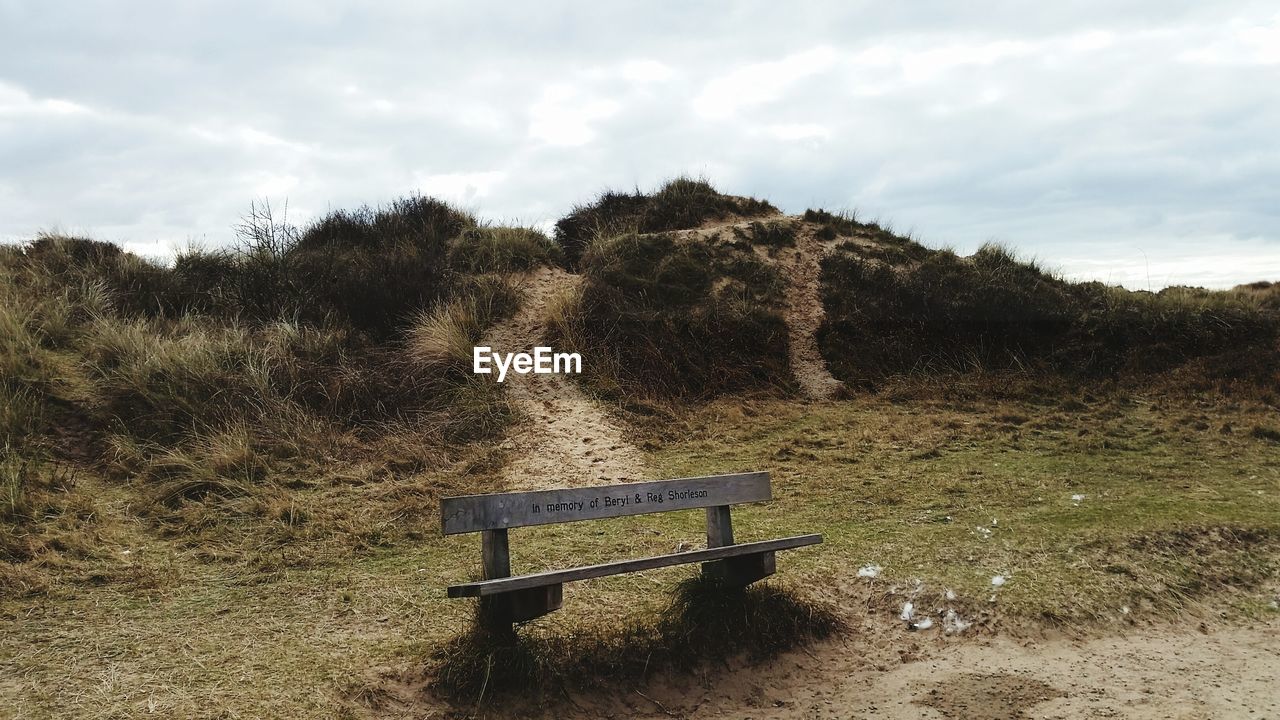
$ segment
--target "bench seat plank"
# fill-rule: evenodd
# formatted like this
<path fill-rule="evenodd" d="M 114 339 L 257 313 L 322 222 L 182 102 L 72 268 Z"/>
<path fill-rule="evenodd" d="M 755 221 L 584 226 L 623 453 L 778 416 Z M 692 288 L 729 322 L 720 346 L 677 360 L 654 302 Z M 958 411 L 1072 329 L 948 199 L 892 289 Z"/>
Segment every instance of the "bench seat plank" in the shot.
<path fill-rule="evenodd" d="M 617 561 L 596 565 L 453 585 L 448 588 L 449 598 L 486 596 L 530 588 L 704 561 L 796 548 L 821 543 L 823 536 L 816 534 L 798 536 L 725 546 L 652 557 Z"/>

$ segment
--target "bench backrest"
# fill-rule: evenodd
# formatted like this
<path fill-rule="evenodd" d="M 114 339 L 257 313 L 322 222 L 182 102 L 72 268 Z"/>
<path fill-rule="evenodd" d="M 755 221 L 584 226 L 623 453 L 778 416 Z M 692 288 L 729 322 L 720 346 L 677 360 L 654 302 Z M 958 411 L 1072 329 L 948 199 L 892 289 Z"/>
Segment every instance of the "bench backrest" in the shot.
<path fill-rule="evenodd" d="M 771 490 L 768 471 L 589 487 L 453 497 L 441 500 L 442 530 L 445 535 L 616 517 L 771 500 Z"/>

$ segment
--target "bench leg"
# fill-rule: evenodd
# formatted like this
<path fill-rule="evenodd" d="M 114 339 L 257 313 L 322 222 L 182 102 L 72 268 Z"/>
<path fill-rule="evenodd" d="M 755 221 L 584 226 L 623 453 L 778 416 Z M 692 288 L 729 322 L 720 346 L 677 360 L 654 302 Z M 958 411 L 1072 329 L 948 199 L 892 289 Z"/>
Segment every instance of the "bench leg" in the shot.
<path fill-rule="evenodd" d="M 774 551 L 753 554 L 702 563 L 702 572 L 709 577 L 714 577 L 731 584 L 745 586 L 776 573 L 776 556 Z"/>
<path fill-rule="evenodd" d="M 555 584 L 546 586 L 513 591 L 494 595 L 480 597 L 480 616 L 482 624 L 492 633 L 507 634 L 512 631 L 512 624 L 528 621 L 562 608 L 563 598 L 563 584 Z"/>
<path fill-rule="evenodd" d="M 505 593 L 510 596 L 511 615 L 513 622 L 524 622 L 547 614 L 561 608 L 563 600 L 563 584 L 557 584 Z"/>

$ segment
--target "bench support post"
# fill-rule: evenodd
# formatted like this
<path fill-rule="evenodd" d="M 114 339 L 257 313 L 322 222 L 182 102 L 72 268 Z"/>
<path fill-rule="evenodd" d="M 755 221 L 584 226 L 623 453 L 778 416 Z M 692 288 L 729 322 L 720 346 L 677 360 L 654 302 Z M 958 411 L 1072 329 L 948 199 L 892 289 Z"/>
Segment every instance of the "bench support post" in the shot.
<path fill-rule="evenodd" d="M 706 507 L 707 532 L 707 547 L 712 548 L 733 545 L 734 541 L 730 505 Z"/>
<path fill-rule="evenodd" d="M 507 635 L 511 633 L 513 623 L 528 621 L 559 609 L 563 602 L 562 583 L 479 597 L 481 623 L 491 632 Z M 482 553 L 484 580 L 511 577 L 508 532 L 506 528 L 482 531 Z"/>
<path fill-rule="evenodd" d="M 774 551 L 762 552 L 703 563 L 702 568 L 704 575 L 718 578 L 726 583 L 744 587 L 756 581 L 774 574 L 776 570 L 776 557 Z"/>
<path fill-rule="evenodd" d="M 765 552 L 703 563 L 702 568 L 704 575 L 711 577 L 717 577 L 729 583 L 744 586 L 776 572 L 776 561 L 774 552 Z M 732 523 L 730 505 L 706 507 L 707 529 L 707 548 L 725 547 L 735 545 Z"/>
<path fill-rule="evenodd" d="M 481 532 L 482 550 L 483 578 L 487 580 L 511 576 L 507 528 L 493 529 Z M 488 630 L 496 634 L 510 634 L 513 620 L 512 604 L 506 595 L 499 595 L 479 598 L 480 623 Z"/>
<path fill-rule="evenodd" d="M 507 529 L 486 530 L 482 532 L 482 556 L 484 575 L 484 579 L 496 579 L 510 576 L 510 561 Z"/>

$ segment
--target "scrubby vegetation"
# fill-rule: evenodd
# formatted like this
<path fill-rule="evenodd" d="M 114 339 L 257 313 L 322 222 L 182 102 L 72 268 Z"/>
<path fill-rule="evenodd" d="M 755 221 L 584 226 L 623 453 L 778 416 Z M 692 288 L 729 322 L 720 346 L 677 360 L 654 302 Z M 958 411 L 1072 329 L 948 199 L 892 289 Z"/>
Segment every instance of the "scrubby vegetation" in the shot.
<path fill-rule="evenodd" d="M 592 359 L 584 370 L 596 388 L 616 396 L 701 397 L 750 388 L 789 386 L 787 331 L 781 312 L 783 281 L 775 269 L 749 251 L 728 243 L 667 233 L 645 234 L 628 233 L 596 242 L 580 262 L 585 283 L 575 304 L 565 304 L 552 327 L 558 341 Z"/>
<path fill-rule="evenodd" d="M 561 256 L 560 248 L 540 231 L 530 228 L 484 227 L 465 230 L 452 244 L 449 251 L 450 266 L 468 273 L 490 272 L 514 272 L 530 270 L 542 265 L 559 264 Z"/>
<path fill-rule="evenodd" d="M 1274 311 L 1280 312 L 1280 282 L 1260 281 L 1238 286 L 1233 289 L 1234 293 L 1252 298 L 1262 307 Z"/>
<path fill-rule="evenodd" d="M 570 268 L 575 268 L 594 241 L 628 233 L 651 233 L 695 228 L 707 221 L 731 218 L 749 218 L 778 213 L 777 209 L 766 201 L 723 195 L 705 180 L 680 177 L 667 182 L 652 194 L 605 191 L 592 203 L 576 207 L 556 224 L 555 237 L 564 254 L 564 259 Z"/>
<path fill-rule="evenodd" d="M 706 182 L 680 178 L 651 193 L 607 193 L 561 220 L 553 242 L 535 229 L 494 227 L 432 198 L 407 198 L 382 207 L 335 211 L 299 228 L 267 205 L 252 208 L 232 249 L 182 251 L 171 265 L 147 260 L 90 239 L 50 235 L 0 250 L 0 623 L 0 652 L 22 715 L 199 715 L 213 696 L 221 713 L 250 716 L 332 716 L 362 704 L 379 711 L 404 677 L 370 678 L 368 668 L 428 662 L 436 690 L 466 704 L 524 688 L 551 695 L 570 680 L 644 677 L 740 654 L 759 659 L 839 626 L 804 588 L 824 587 L 865 617 L 897 619 L 904 598 L 863 577 L 850 584 L 851 563 L 884 564 L 886 585 L 956 591 L 955 609 L 979 627 L 1004 615 L 1063 625 L 1108 622 L 1200 611 L 1199 603 L 1225 598 L 1232 617 L 1271 612 L 1277 553 L 1278 285 L 1258 282 L 1223 293 L 1183 287 L 1150 294 L 1064 280 L 993 245 L 967 257 L 926 247 L 857 216 L 816 210 L 783 219 L 769 203 L 720 194 Z M 514 415 L 501 386 L 469 372 L 472 346 L 522 302 L 519 272 L 557 263 L 579 272 L 546 306 L 546 331 L 557 350 L 583 352 L 585 388 L 624 414 L 628 438 L 662 478 L 762 468 L 775 472 L 776 502 L 734 509 L 744 531 L 821 531 L 824 545 L 787 554 L 786 586 L 726 594 L 670 573 L 606 579 L 573 587 L 580 614 L 555 613 L 503 640 L 470 633 L 466 607 L 437 591 L 475 573 L 476 539 L 438 536 L 438 497 L 508 489 L 501 473 L 520 448 L 503 434 Z M 604 521 L 596 534 L 530 527 L 513 549 L 523 570 L 563 567 L 607 550 L 653 555 L 706 538 L 702 514 L 677 512 Z M 850 388 L 836 399 L 796 403 L 787 324 L 790 262 L 816 238 L 830 251 L 820 269 L 826 319 L 817 341 L 830 370 Z M 1015 377 L 1035 392 L 994 392 Z M 994 573 L 1013 580 L 993 591 Z"/>
<path fill-rule="evenodd" d="M 130 512 L 162 533 L 226 538 L 229 528 L 264 525 L 272 542 L 296 540 L 310 516 L 293 500 L 300 478 L 322 472 L 322 459 L 340 457 L 354 463 L 373 447 L 383 447 L 385 462 L 432 455 L 454 444 L 495 436 L 511 416 L 498 386 L 472 377 L 460 354 L 490 325 L 515 310 L 518 294 L 499 273 L 552 261 L 557 250 L 546 238 L 525 229 L 488 227 L 436 200 L 409 197 L 379 209 L 336 211 L 301 229 L 291 226 L 266 206 L 255 206 L 240 227 L 241 246 L 230 251 L 184 251 L 171 266 L 152 262 L 91 239 L 45 235 L 24 246 L 0 248 L 0 482 L 0 561 L 26 564 L 23 580 L 7 590 L 22 593 L 45 585 L 32 579 L 81 540 L 110 532 L 90 490 L 65 480 L 76 473 L 131 489 Z M 417 439 L 419 449 L 395 447 L 406 434 Z"/>
<path fill-rule="evenodd" d="M 750 244 L 763 246 L 771 252 L 787 247 L 793 247 L 796 243 L 796 227 L 788 221 L 752 221 L 744 228 L 735 228 L 734 235 L 740 240 Z"/>
<path fill-rule="evenodd" d="M 1171 287 L 1157 294 L 1132 292 L 1095 282 L 1075 283 L 1062 280 L 992 244 L 965 259 L 949 251 L 931 251 L 899 238 L 895 247 L 909 247 L 896 259 L 852 243 L 841 244 L 823 262 L 823 289 L 826 318 L 818 340 L 834 375 L 859 386 L 872 387 L 889 377 L 1006 369 L 1062 374 L 1076 378 L 1140 380 L 1199 362 L 1197 374 L 1203 381 L 1244 381 L 1254 388 L 1274 384 L 1280 319 L 1246 294 Z"/>

